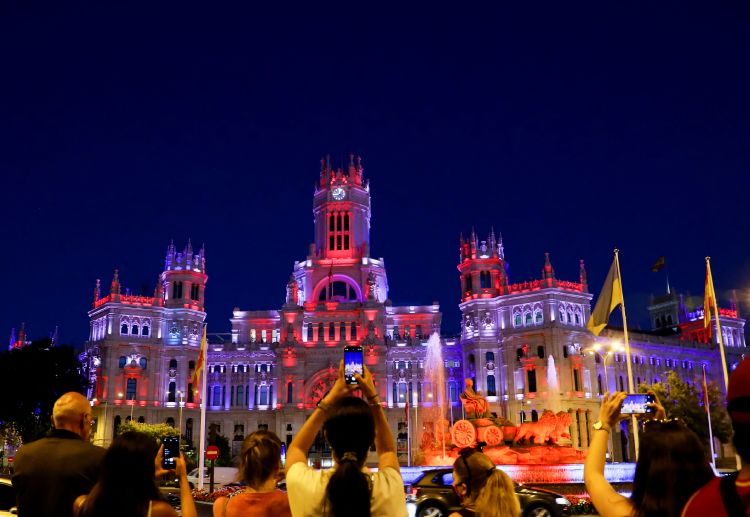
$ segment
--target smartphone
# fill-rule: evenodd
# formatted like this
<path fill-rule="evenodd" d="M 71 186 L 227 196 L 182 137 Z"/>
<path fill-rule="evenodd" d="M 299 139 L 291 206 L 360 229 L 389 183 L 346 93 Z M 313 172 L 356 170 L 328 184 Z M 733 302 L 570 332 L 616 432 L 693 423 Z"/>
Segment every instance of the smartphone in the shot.
<path fill-rule="evenodd" d="M 169 436 L 163 438 L 162 442 L 164 447 L 163 454 L 162 467 L 167 470 L 176 468 L 176 464 L 175 460 L 179 455 L 179 437 Z"/>
<path fill-rule="evenodd" d="M 655 412 L 655 408 L 647 405 L 655 402 L 654 396 L 650 394 L 628 394 L 623 403 L 621 411 L 622 414 L 643 414 Z"/>
<path fill-rule="evenodd" d="M 352 385 L 357 384 L 354 375 L 357 374 L 363 375 L 363 350 L 361 346 L 346 346 L 344 349 L 344 356 L 345 378 L 346 383 Z"/>

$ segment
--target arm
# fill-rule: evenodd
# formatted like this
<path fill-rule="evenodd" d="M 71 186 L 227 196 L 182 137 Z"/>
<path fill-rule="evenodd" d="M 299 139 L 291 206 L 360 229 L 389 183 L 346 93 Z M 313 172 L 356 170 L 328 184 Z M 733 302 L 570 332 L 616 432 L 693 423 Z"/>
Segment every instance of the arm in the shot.
<path fill-rule="evenodd" d="M 594 431 L 584 465 L 584 480 L 586 488 L 596 509 L 602 517 L 628 516 L 632 514 L 633 508 L 629 500 L 618 494 L 606 479 L 604 473 L 607 444 L 612 429 L 621 418 L 620 409 L 625 398 L 626 393 L 616 392 L 610 397 L 609 393 L 605 394 L 599 414 L 599 419 L 602 423 L 602 429 Z"/>
<path fill-rule="evenodd" d="M 375 429 L 375 444 L 379 461 L 378 468 L 381 470 L 387 467 L 391 467 L 400 472 L 400 466 L 398 460 L 395 443 L 391 429 L 388 423 L 383 409 L 374 386 L 371 374 L 368 369 L 364 366 L 364 376 L 354 375 L 357 382 L 365 397 L 370 405 L 374 419 Z"/>
<path fill-rule="evenodd" d="M 287 451 L 286 464 L 286 470 L 289 471 L 292 466 L 297 463 L 303 463 L 307 466 L 307 454 L 316 436 L 326 419 L 325 411 L 321 407 L 329 407 L 334 404 L 343 397 L 350 395 L 354 388 L 346 384 L 344 377 L 344 364 L 342 359 L 339 366 L 338 377 L 333 387 L 305 422 L 300 430 L 294 438 Z"/>
<path fill-rule="evenodd" d="M 181 452 L 179 457 L 175 458 L 176 468 L 176 473 L 179 479 L 180 492 L 181 517 L 197 517 L 197 509 L 192 494 L 187 476 L 187 471 L 184 456 Z"/>

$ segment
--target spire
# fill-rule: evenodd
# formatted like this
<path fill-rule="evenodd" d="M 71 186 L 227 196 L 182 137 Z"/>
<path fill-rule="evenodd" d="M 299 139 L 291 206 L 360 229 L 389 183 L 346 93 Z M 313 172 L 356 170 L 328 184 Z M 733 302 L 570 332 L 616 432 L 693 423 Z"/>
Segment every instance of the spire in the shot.
<path fill-rule="evenodd" d="M 11 331 L 9 342 L 9 349 L 12 349 L 17 341 L 16 336 L 15 328 L 12 328 Z"/>
<path fill-rule="evenodd" d="M 504 249 L 503 244 L 502 235 L 500 232 L 498 235 L 498 240 L 497 249 L 498 257 L 502 260 L 504 260 Z"/>
<path fill-rule="evenodd" d="M 186 267 L 188 267 L 191 265 L 193 258 L 193 250 L 191 240 L 189 237 L 187 245 L 184 251 Z"/>
<path fill-rule="evenodd" d="M 170 238 L 170 243 L 168 246 L 165 258 L 165 265 L 164 270 L 171 270 L 174 265 L 176 250 L 174 244 L 174 240 Z"/>
<path fill-rule="evenodd" d="M 476 251 L 478 246 L 477 237 L 473 226 L 472 229 L 470 239 L 470 258 L 476 258 Z"/>
<path fill-rule="evenodd" d="M 58 340 L 58 330 L 59 330 L 58 326 L 55 326 L 54 330 L 50 335 L 51 342 L 50 346 L 54 346 L 57 344 Z"/>
<path fill-rule="evenodd" d="M 154 291 L 154 299 L 153 306 L 163 306 L 164 298 L 163 288 L 163 284 L 160 275 L 157 279 L 156 285 Z"/>
<path fill-rule="evenodd" d="M 583 292 L 588 292 L 587 275 L 583 259 L 581 259 L 580 262 L 579 272 L 580 284 L 581 282 Z"/>
<path fill-rule="evenodd" d="M 205 253 L 205 243 L 203 243 L 199 252 L 199 266 L 202 272 L 205 273 L 206 266 Z"/>
<path fill-rule="evenodd" d="M 94 306 L 95 306 L 101 295 L 101 283 L 100 279 L 96 279 L 96 285 L 94 290 L 93 305 Z"/>
<path fill-rule="evenodd" d="M 491 229 L 488 239 L 490 254 L 491 257 L 496 257 L 498 256 L 497 251 L 497 245 L 496 238 L 494 230 L 494 226 L 492 226 Z"/>
<path fill-rule="evenodd" d="M 115 268 L 112 283 L 111 281 L 110 294 L 113 302 L 119 303 L 120 289 L 119 274 L 119 270 Z"/>
<path fill-rule="evenodd" d="M 736 289 L 732 289 L 732 295 L 730 301 L 730 306 L 731 310 L 735 311 L 737 315 L 738 319 L 740 315 L 739 312 L 739 306 L 738 302 Z"/>
<path fill-rule="evenodd" d="M 553 287 L 556 285 L 554 268 L 552 266 L 549 256 L 549 252 L 545 252 L 545 261 L 544 266 L 542 270 L 542 279 L 544 283 L 547 287 Z"/>
<path fill-rule="evenodd" d="M 14 347 L 19 348 L 24 346 L 26 342 L 25 322 L 22 322 L 19 330 L 17 339 L 14 345 Z"/>

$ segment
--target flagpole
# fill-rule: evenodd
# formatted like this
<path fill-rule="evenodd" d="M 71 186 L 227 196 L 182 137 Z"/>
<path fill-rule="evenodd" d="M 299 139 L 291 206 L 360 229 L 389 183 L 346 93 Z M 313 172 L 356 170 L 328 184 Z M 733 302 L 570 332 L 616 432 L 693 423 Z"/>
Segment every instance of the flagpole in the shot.
<path fill-rule="evenodd" d="M 412 442 L 411 429 L 411 418 L 409 410 L 409 398 L 407 393 L 406 402 L 406 409 L 407 431 L 407 441 L 408 439 L 407 448 L 407 465 L 412 467 L 411 458 L 411 446 Z"/>
<path fill-rule="evenodd" d="M 627 366 L 628 388 L 630 393 L 635 393 L 635 388 L 633 379 L 631 355 L 630 351 L 626 313 L 624 299 L 624 294 L 622 295 L 621 310 L 623 322 L 623 329 Z M 638 423 L 635 415 L 631 415 L 631 420 L 633 432 L 636 462 L 638 460 L 639 452 L 639 440 Z M 619 258 L 619 249 L 614 250 L 617 273 L 617 277 L 620 283 L 620 290 L 623 292 L 622 278 L 620 269 Z"/>
<path fill-rule="evenodd" d="M 716 468 L 715 461 L 715 455 L 713 437 L 710 413 L 710 403 L 708 393 L 708 388 L 707 384 L 706 375 L 705 364 L 702 364 L 703 381 L 704 399 L 704 403 L 707 416 L 709 437 L 709 441 L 712 467 L 715 469 Z"/>
<path fill-rule="evenodd" d="M 725 393 L 728 393 L 729 378 L 724 346 L 723 337 L 721 329 L 719 309 L 712 276 L 710 264 L 710 257 L 706 256 L 705 261 L 706 259 L 707 272 L 711 294 L 712 303 L 714 311 L 714 315 L 716 324 L 716 331 L 719 344 L 723 376 L 725 387 Z M 741 470 L 741 460 L 738 454 L 735 452 L 737 470 Z M 710 309 L 704 308 L 704 312 Z"/>
<path fill-rule="evenodd" d="M 201 404 L 200 427 L 199 452 L 199 475 L 198 486 L 201 490 L 204 486 L 205 468 L 205 436 L 206 414 L 206 408 L 207 404 L 206 397 L 207 371 L 208 373 L 207 362 L 208 348 L 206 335 L 206 348 L 203 361 L 201 376 L 200 402 Z M 207 331 L 206 329 L 208 327 L 204 325 L 204 337 Z"/>

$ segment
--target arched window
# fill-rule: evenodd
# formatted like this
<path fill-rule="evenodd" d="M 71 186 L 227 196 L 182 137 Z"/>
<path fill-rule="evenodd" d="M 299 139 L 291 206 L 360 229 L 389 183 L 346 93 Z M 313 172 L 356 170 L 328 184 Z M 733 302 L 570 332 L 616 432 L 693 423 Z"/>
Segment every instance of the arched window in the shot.
<path fill-rule="evenodd" d="M 308 323 L 307 326 L 307 341 L 309 342 L 313 341 L 313 336 L 314 326 L 312 323 Z"/>
<path fill-rule="evenodd" d="M 347 282 L 338 280 L 332 282 L 328 285 L 325 285 L 321 290 L 319 296 L 319 301 L 335 301 L 339 302 L 354 301 L 358 301 L 357 290 Z"/>
<path fill-rule="evenodd" d="M 350 328 L 350 339 L 352 340 L 356 340 L 357 338 L 357 327 L 356 322 L 352 322 Z"/>
<path fill-rule="evenodd" d="M 576 312 L 575 315 L 575 323 L 576 325 L 580 325 L 581 323 L 581 317 L 579 312 Z"/>
<path fill-rule="evenodd" d="M 567 323 L 567 315 L 566 311 L 564 307 L 560 307 L 559 314 L 559 316 L 560 322 L 564 324 Z"/>
<path fill-rule="evenodd" d="M 138 324 L 133 324 L 131 328 L 131 334 L 136 336 L 140 335 L 139 334 L 140 329 Z"/>
<path fill-rule="evenodd" d="M 177 360 L 173 358 L 174 359 L 171 359 L 169 363 L 169 367 L 170 369 L 177 368 Z"/>
<path fill-rule="evenodd" d="M 488 375 L 487 378 L 487 395 L 490 396 L 496 396 L 496 389 L 495 376 L 493 375 Z"/>
<path fill-rule="evenodd" d="M 318 341 L 324 341 L 325 337 L 324 332 L 324 325 L 322 322 L 318 324 Z"/>
<path fill-rule="evenodd" d="M 287 404 L 292 404 L 293 402 L 293 384 L 291 381 L 287 383 L 287 401 L 286 399 Z"/>
<path fill-rule="evenodd" d="M 481 271 L 480 274 L 480 284 L 481 288 L 491 288 L 491 276 L 489 271 Z"/>
<path fill-rule="evenodd" d="M 127 360 L 125 356 L 121 356 L 118 361 L 118 364 L 119 368 L 123 368 L 126 366 Z"/>
<path fill-rule="evenodd" d="M 536 309 L 534 313 L 534 321 L 537 325 L 542 323 L 543 321 L 543 314 L 541 309 Z"/>
<path fill-rule="evenodd" d="M 514 325 L 515 327 L 519 327 L 522 326 L 522 317 L 520 313 L 515 313 L 514 316 Z"/>
<path fill-rule="evenodd" d="M 531 421 L 533 422 L 537 422 L 538 420 L 538 412 L 534 409 L 532 409 L 531 414 Z"/>
<path fill-rule="evenodd" d="M 346 324 L 342 321 L 339 326 L 339 336 L 342 341 L 346 339 Z"/>
<path fill-rule="evenodd" d="M 122 335 L 126 335 L 129 333 L 129 329 L 127 323 L 122 323 L 121 326 L 120 332 Z"/>
<path fill-rule="evenodd" d="M 150 334 L 150 328 L 148 325 L 144 325 L 142 328 L 142 336 L 148 337 Z"/>
<path fill-rule="evenodd" d="M 135 400 L 136 396 L 137 380 L 134 378 L 128 378 L 127 381 L 127 385 L 126 396 L 127 400 Z"/>
<path fill-rule="evenodd" d="M 545 353 L 544 346 L 540 345 L 538 346 L 537 347 L 537 356 L 542 359 L 545 357 Z"/>
<path fill-rule="evenodd" d="M 139 361 L 139 366 L 143 369 L 145 370 L 147 367 L 147 358 L 143 357 L 141 357 Z"/>
<path fill-rule="evenodd" d="M 532 323 L 532 316 L 531 312 L 526 312 L 524 316 L 524 323 L 526 326 L 530 326 Z"/>
<path fill-rule="evenodd" d="M 494 362 L 495 358 L 494 357 L 494 352 L 490 351 L 489 351 L 485 353 L 485 358 L 487 362 Z"/>
<path fill-rule="evenodd" d="M 399 383 L 398 384 L 398 398 L 395 400 L 399 403 L 406 403 L 407 386 L 405 382 L 401 382 Z"/>
<path fill-rule="evenodd" d="M 168 402 L 175 402 L 176 398 L 176 382 L 172 380 L 169 384 L 168 393 Z"/>

